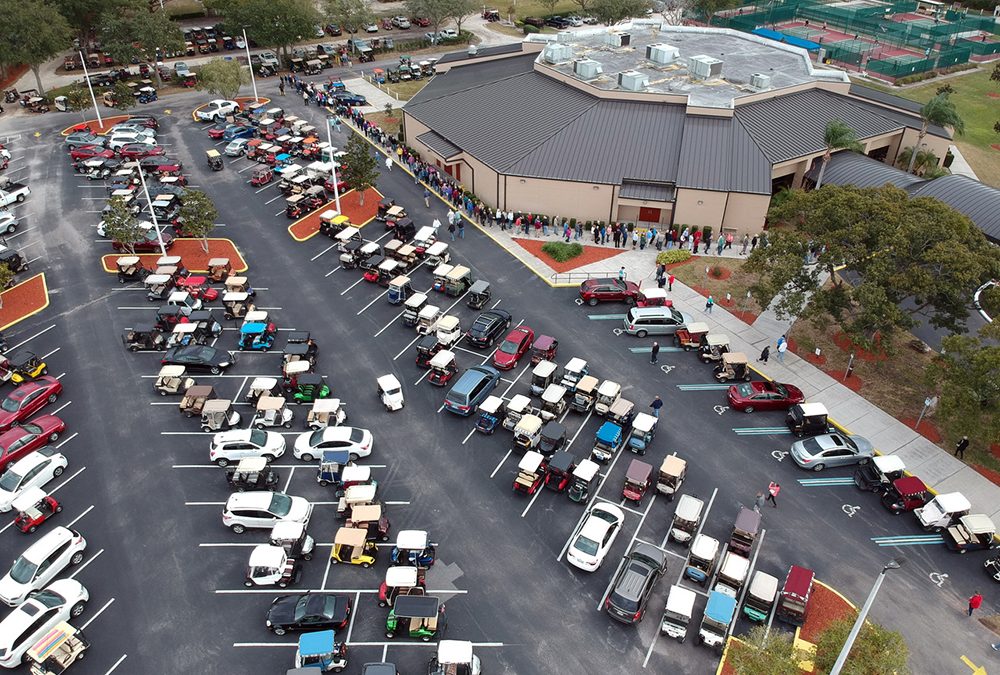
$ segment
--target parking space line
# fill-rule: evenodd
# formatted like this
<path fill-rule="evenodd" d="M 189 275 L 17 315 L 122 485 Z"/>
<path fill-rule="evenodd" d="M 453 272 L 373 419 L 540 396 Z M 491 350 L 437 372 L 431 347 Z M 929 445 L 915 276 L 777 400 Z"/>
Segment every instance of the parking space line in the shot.
<path fill-rule="evenodd" d="M 292 466 L 289 472 L 288 478 L 282 492 L 287 494 L 289 486 L 291 482 L 296 467 Z"/>
<path fill-rule="evenodd" d="M 262 166 L 260 163 L 255 162 L 250 165 L 237 171 L 241 174 L 249 170 L 257 167 Z"/>
<path fill-rule="evenodd" d="M 708 518 L 707 518 L 713 504 L 719 488 L 714 488 L 706 509 L 705 510 L 702 515 L 702 519 L 696 532 L 691 539 L 692 544 L 696 537 L 700 535 L 705 524 Z M 675 585 L 680 585 L 684 577 L 685 567 L 682 565 L 681 572 Z"/>
<path fill-rule="evenodd" d="M 377 337 L 390 327 L 393 323 L 402 316 L 405 310 L 400 312 L 382 328 L 377 332 L 372 337 Z"/>
<path fill-rule="evenodd" d="M 472 437 L 476 430 L 476 429 L 477 428 L 473 427 L 462 442 L 462 445 L 465 445 L 470 438 Z"/>
<path fill-rule="evenodd" d="M 329 277 L 330 276 L 335 272 L 341 269 L 342 267 L 343 266 L 339 265 L 338 266 L 334 268 L 327 273 L 326 272 L 325 277 Z"/>
<path fill-rule="evenodd" d="M 635 541 L 642 543 L 657 549 L 666 554 L 671 555 L 686 560 L 686 556 L 680 554 L 665 548 L 652 543 L 644 539 L 636 537 Z"/>
<path fill-rule="evenodd" d="M 364 277 L 361 277 L 354 283 L 339 294 L 341 297 L 351 290 L 361 283 L 365 281 Z"/>
<path fill-rule="evenodd" d="M 358 605 L 360 601 L 360 592 L 356 592 L 355 595 L 354 606 L 354 610 L 351 614 L 347 634 L 345 640 L 345 644 L 350 644 L 353 627 L 355 619 L 358 613 Z"/>
<path fill-rule="evenodd" d="M 369 308 L 373 305 L 379 300 L 384 297 L 388 294 L 388 288 L 381 293 L 372 300 L 364 307 L 356 313 L 356 317 L 360 315 Z"/>
<path fill-rule="evenodd" d="M 72 403 L 72 400 L 66 402 L 58 408 L 50 413 L 48 413 L 54 415 L 56 414 L 64 409 Z"/>
<path fill-rule="evenodd" d="M 103 547 L 95 554 L 90 558 L 82 563 L 82 565 L 76 569 L 73 573 L 69 575 L 69 578 L 74 578 L 88 566 L 92 562 L 98 558 L 104 551 Z"/>
<path fill-rule="evenodd" d="M 44 360 L 61 350 L 61 347 L 56 347 L 56 348 L 42 356 L 41 359 Z"/>
<path fill-rule="evenodd" d="M 602 502 L 610 504 L 617 506 L 623 510 L 639 516 L 643 516 L 642 512 L 625 506 L 621 503 L 612 501 L 602 497 L 598 496 L 596 500 Z"/>
<path fill-rule="evenodd" d="M 226 502 L 220 501 L 185 501 L 183 505 L 190 506 L 222 506 L 226 504 Z"/>
<path fill-rule="evenodd" d="M 309 259 L 310 261 L 314 261 L 338 245 L 335 243 L 329 246 L 322 251 L 318 254 Z"/>
<path fill-rule="evenodd" d="M 280 193 L 277 197 L 273 198 L 265 203 L 265 205 L 269 204 L 281 198 L 285 195 L 281 194 Z M 283 211 L 279 211 L 278 214 L 274 214 L 276 215 L 280 215 L 284 210 Z"/>
<path fill-rule="evenodd" d="M 255 194 L 258 194 L 278 184 L 273 182 L 272 182 L 259 189 L 255 190 Z"/>
<path fill-rule="evenodd" d="M 105 675 L 109 675 L 116 670 L 121 663 L 127 658 L 127 654 L 123 654 L 108 671 L 106 671 Z"/>
<path fill-rule="evenodd" d="M 112 597 L 91 617 L 83 624 L 81 625 L 80 630 L 85 631 L 91 623 L 101 615 L 109 606 L 115 602 L 115 598 Z"/>
<path fill-rule="evenodd" d="M 424 335 L 418 333 L 415 338 L 406 345 L 393 359 L 393 361 L 397 360 L 401 356 L 409 350 L 411 346 L 417 342 Z"/>
<path fill-rule="evenodd" d="M 89 507 L 74 519 L 66 526 L 70 528 L 88 513 L 96 507 L 93 504 Z"/>
<path fill-rule="evenodd" d="M 79 432 L 74 432 L 73 434 L 63 440 L 63 441 L 56 445 L 56 449 L 61 448 L 67 443 L 71 440 L 79 435 Z"/>
<path fill-rule="evenodd" d="M 538 497 L 544 490 L 545 485 L 540 485 L 534 496 L 532 498 L 522 512 L 520 517 L 524 518 Z"/>
<path fill-rule="evenodd" d="M 512 449 L 508 449 L 507 453 L 504 456 L 497 465 L 493 471 L 490 475 L 490 479 L 494 478 L 497 473 L 503 465 L 507 459 L 512 453 Z"/>
<path fill-rule="evenodd" d="M 328 592 L 323 589 L 326 589 L 326 585 L 332 564 L 332 556 L 327 556 L 326 566 L 321 584 L 320 591 L 318 592 Z"/>

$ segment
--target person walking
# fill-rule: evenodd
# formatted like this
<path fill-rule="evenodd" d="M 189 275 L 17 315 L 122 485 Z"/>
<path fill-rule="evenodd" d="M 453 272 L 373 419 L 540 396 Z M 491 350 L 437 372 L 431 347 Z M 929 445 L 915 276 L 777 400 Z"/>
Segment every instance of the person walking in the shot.
<path fill-rule="evenodd" d="M 441 225 L 441 223 L 439 219 L 435 218 L 432 223 L 432 226 L 435 238 L 436 240 L 438 233 L 439 229 Z"/>
<path fill-rule="evenodd" d="M 767 364 L 769 358 L 770 352 L 769 345 L 765 345 L 757 361 L 762 363 Z"/>
<path fill-rule="evenodd" d="M 423 192 L 423 196 L 426 208 L 430 208 L 430 192 L 425 188 Z"/>
<path fill-rule="evenodd" d="M 968 616 L 972 617 L 974 610 L 981 608 L 983 598 L 980 592 L 977 590 L 968 600 Z"/>
<path fill-rule="evenodd" d="M 962 439 L 957 442 L 954 454 L 957 458 L 964 459 L 964 453 L 969 445 L 969 441 L 967 436 L 963 436 Z"/>
<path fill-rule="evenodd" d="M 464 239 L 465 231 L 465 226 L 464 219 L 462 219 L 461 215 L 456 213 L 456 218 L 458 225 L 458 234 L 459 238 Z"/>
<path fill-rule="evenodd" d="M 638 240 L 639 240 L 637 232 L 636 233 L 633 229 L 632 236 L 632 249 L 635 250 L 638 244 Z"/>
<path fill-rule="evenodd" d="M 705 312 L 711 314 L 715 303 L 713 295 L 709 295 L 706 301 Z"/>
<path fill-rule="evenodd" d="M 783 363 L 785 354 L 787 350 L 787 341 L 783 340 L 778 342 L 777 349 L 777 359 L 779 363 Z"/>
<path fill-rule="evenodd" d="M 750 240 L 748 234 L 744 234 L 742 242 L 742 246 L 741 255 L 747 255 L 747 252 Z"/>
<path fill-rule="evenodd" d="M 387 171 L 391 172 L 393 164 L 392 158 L 388 156 L 387 155 L 385 162 L 385 164 Z"/>
<path fill-rule="evenodd" d="M 651 357 L 650 364 L 656 364 L 657 362 L 659 350 L 660 348 L 658 342 L 654 341 L 651 348 Z"/>
<path fill-rule="evenodd" d="M 653 410 L 653 416 L 657 418 L 659 417 L 660 411 L 663 405 L 663 402 L 660 396 L 657 395 L 652 402 L 649 407 Z"/>
<path fill-rule="evenodd" d="M 766 500 L 771 502 L 773 507 L 777 508 L 776 498 L 780 492 L 781 488 L 779 483 L 772 481 L 769 485 Z"/>
<path fill-rule="evenodd" d="M 675 280 L 675 276 L 671 273 L 667 278 L 668 290 L 672 292 L 672 287 Z"/>
<path fill-rule="evenodd" d="M 618 272 L 618 277 L 619 281 L 625 281 L 626 279 L 626 271 L 624 266 L 621 266 Z"/>
<path fill-rule="evenodd" d="M 279 82 L 279 92 L 281 96 L 285 96 L 285 84 L 283 80 Z"/>
<path fill-rule="evenodd" d="M 455 234 L 456 228 L 453 222 L 452 223 L 449 218 L 449 223 L 448 231 L 450 235 L 452 243 L 456 240 Z"/>
<path fill-rule="evenodd" d="M 755 512 L 760 513 L 765 504 L 765 498 L 762 492 L 758 491 L 755 498 L 754 507 L 753 507 Z"/>

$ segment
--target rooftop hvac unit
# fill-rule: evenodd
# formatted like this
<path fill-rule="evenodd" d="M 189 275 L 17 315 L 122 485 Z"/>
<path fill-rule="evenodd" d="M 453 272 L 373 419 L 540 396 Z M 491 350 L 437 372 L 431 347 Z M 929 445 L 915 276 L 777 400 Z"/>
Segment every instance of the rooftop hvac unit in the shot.
<path fill-rule="evenodd" d="M 770 88 L 772 79 L 770 75 L 759 73 L 752 73 L 750 80 L 750 85 L 754 90 L 762 91 Z"/>
<path fill-rule="evenodd" d="M 723 63 L 721 60 L 705 55 L 699 55 L 690 57 L 689 69 L 692 76 L 697 78 L 706 80 L 718 77 L 721 75 Z"/>
<path fill-rule="evenodd" d="M 611 47 L 626 47 L 630 45 L 631 39 L 630 33 L 622 32 L 616 32 L 612 33 L 609 33 L 607 38 L 608 42 Z"/>
<path fill-rule="evenodd" d="M 580 79 L 587 80 L 593 79 L 602 74 L 602 66 L 597 60 L 583 58 L 575 60 L 574 65 L 574 72 Z"/>
<path fill-rule="evenodd" d="M 618 84 L 620 88 L 630 91 L 644 91 L 648 86 L 648 77 L 640 72 L 634 71 L 624 71 L 618 74 Z"/>
<path fill-rule="evenodd" d="M 550 44 L 545 47 L 543 58 L 548 64 L 556 64 L 568 61 L 573 57 L 573 50 L 569 45 L 563 44 Z"/>
<path fill-rule="evenodd" d="M 667 44 L 660 43 L 647 46 L 646 51 L 646 59 L 655 63 L 663 65 L 670 64 L 679 57 L 679 51 L 677 48 Z"/>

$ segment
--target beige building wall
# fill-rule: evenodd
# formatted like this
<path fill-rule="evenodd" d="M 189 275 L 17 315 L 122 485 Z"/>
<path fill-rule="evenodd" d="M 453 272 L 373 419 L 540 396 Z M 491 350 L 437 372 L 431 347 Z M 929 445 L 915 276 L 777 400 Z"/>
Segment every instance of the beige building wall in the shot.
<path fill-rule="evenodd" d="M 771 197 L 767 195 L 742 193 L 729 193 L 722 225 L 722 232 L 732 232 L 736 235 L 741 236 L 745 233 L 753 234 L 761 230 L 765 221 Z"/>
<path fill-rule="evenodd" d="M 611 208 L 615 186 L 600 184 L 583 183 L 511 176 L 502 176 L 500 181 L 506 185 L 504 196 L 505 208 L 512 211 L 535 212 L 554 216 L 589 220 L 601 220 L 608 221 L 611 217 Z"/>
<path fill-rule="evenodd" d="M 682 230 L 685 226 L 712 227 L 714 232 L 718 233 L 723 222 L 726 209 L 728 193 L 686 188 L 678 188 L 674 216 L 674 223 Z"/>

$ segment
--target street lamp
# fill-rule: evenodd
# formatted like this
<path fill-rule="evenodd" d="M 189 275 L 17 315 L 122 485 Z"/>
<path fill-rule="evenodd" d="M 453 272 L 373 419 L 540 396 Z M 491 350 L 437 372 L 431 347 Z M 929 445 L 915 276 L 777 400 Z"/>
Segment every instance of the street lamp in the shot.
<path fill-rule="evenodd" d="M 85 76 L 85 80 L 87 83 L 88 88 L 95 110 L 100 127 L 103 128 L 103 123 L 96 99 L 91 81 L 90 81 L 84 53 L 80 50 L 79 53 L 81 57 L 81 62 Z"/>
<path fill-rule="evenodd" d="M 330 153 L 331 175 L 334 186 L 335 204 L 336 211 L 341 215 L 341 208 L 338 183 L 336 169 L 338 164 L 332 155 L 333 150 L 332 139 L 332 133 L 331 128 L 334 124 L 336 118 L 332 115 L 328 115 L 327 118 L 328 145 L 330 149 Z"/>
<path fill-rule="evenodd" d="M 887 572 L 891 570 L 900 569 L 904 557 L 897 557 L 884 565 L 876 580 L 855 622 L 837 659 L 831 670 L 829 675 L 840 675 L 842 669 L 854 643 L 864 623 Z"/>
<path fill-rule="evenodd" d="M 248 61 L 248 65 L 250 72 L 255 103 L 259 102 L 258 96 L 252 64 L 250 51 L 249 50 L 249 42 L 244 27 L 242 31 L 244 39 L 244 45 Z"/>
<path fill-rule="evenodd" d="M 147 186 L 144 175 L 144 171 L 140 163 L 137 161 L 139 175 L 142 187 L 149 209 L 154 229 L 156 233 L 161 253 L 161 255 L 165 257 L 167 253 L 157 219 L 153 208 L 153 204 Z"/>

